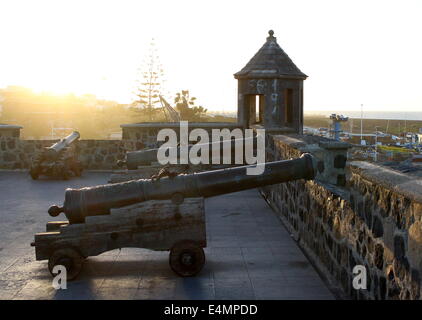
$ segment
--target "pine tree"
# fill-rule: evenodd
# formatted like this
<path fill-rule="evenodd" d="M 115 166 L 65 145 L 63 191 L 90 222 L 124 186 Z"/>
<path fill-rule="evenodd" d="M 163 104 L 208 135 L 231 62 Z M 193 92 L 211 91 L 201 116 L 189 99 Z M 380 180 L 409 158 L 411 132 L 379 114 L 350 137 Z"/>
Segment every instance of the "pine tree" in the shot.
<path fill-rule="evenodd" d="M 164 73 L 157 51 L 154 40 L 152 39 L 147 55 L 144 58 L 141 66 L 138 70 L 139 74 L 139 79 L 137 82 L 137 86 L 135 94 L 136 95 L 136 99 L 132 105 L 137 112 L 145 116 L 147 120 L 152 121 L 157 117 L 161 110 L 159 95 L 161 94 L 163 78 Z"/>

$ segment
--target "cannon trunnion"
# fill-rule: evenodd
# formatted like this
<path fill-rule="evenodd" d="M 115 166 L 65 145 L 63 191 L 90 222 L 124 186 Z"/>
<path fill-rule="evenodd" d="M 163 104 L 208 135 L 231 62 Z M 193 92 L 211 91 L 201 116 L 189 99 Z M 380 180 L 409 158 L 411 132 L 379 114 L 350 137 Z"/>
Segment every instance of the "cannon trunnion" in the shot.
<path fill-rule="evenodd" d="M 74 150 L 70 150 L 73 143 L 78 140 L 80 136 L 79 132 L 75 131 L 74 132 L 49 147 L 45 148 L 35 156 L 31 165 L 30 172 L 32 179 L 36 180 L 41 175 L 54 176 L 52 177 L 67 179 L 72 176 L 80 176 L 82 171 L 82 167 L 75 154 Z"/>
<path fill-rule="evenodd" d="M 64 264 L 68 272 L 68 279 L 75 278 L 81 269 L 84 258 L 97 255 L 109 250 L 126 247 L 134 247 L 170 251 L 170 266 L 179 276 L 192 276 L 198 274 L 205 262 L 205 256 L 202 248 L 206 246 L 205 214 L 203 198 L 300 179 L 313 179 L 316 173 L 316 160 L 309 154 L 305 154 L 297 159 L 265 163 L 265 168 L 262 174 L 248 176 L 247 172 L 253 165 L 163 178 L 159 180 L 139 180 L 79 189 L 67 189 L 63 207 L 53 206 L 48 210 L 52 217 L 64 212 L 68 221 L 47 223 L 47 232 L 35 234 L 35 240 L 31 245 L 35 246 L 37 260 L 49 259 L 49 268 L 51 273 L 55 265 Z"/>

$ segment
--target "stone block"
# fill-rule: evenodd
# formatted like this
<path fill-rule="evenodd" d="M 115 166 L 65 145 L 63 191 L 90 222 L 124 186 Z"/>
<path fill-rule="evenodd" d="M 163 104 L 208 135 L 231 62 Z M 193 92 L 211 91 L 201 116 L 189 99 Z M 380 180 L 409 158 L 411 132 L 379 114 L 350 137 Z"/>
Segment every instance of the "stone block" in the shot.
<path fill-rule="evenodd" d="M 413 267 L 422 272 L 422 221 L 417 221 L 409 228 L 408 237 L 408 256 L 411 263 Z"/>

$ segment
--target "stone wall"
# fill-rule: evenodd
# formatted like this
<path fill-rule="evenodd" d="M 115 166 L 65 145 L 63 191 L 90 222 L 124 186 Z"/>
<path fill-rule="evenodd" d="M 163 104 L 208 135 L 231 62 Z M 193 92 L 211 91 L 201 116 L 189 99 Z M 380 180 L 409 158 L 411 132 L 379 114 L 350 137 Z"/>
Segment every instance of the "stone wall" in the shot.
<path fill-rule="evenodd" d="M 0 139 L 0 169 L 22 169 L 29 168 L 32 160 L 36 153 L 44 147 L 50 146 L 53 143 L 57 141 L 38 140 L 20 140 L 19 138 L 2 136 Z"/>
<path fill-rule="evenodd" d="M 126 151 L 131 151 L 157 147 L 161 144 L 157 142 L 157 135 L 160 130 L 166 128 L 173 128 L 178 134 L 179 130 L 179 123 L 140 123 L 132 124 L 122 125 L 123 135 L 122 140 L 80 140 L 75 143 L 75 150 L 84 168 L 87 169 L 108 170 L 117 168 L 116 161 L 124 159 Z M 31 166 L 32 159 L 42 148 L 50 146 L 58 140 L 23 140 L 19 139 L 21 126 L 0 125 L 0 169 L 27 169 Z M 189 132 L 194 129 L 201 128 L 210 133 L 212 129 L 220 129 L 227 128 L 231 130 L 239 126 L 234 123 L 189 123 Z"/>
<path fill-rule="evenodd" d="M 124 159 L 126 151 L 141 150 L 144 146 L 141 142 L 137 141 L 107 140 L 80 140 L 75 143 L 74 150 L 77 154 L 85 169 L 98 169 L 103 170 L 116 169 L 116 161 Z M 50 146 L 59 140 L 22 140 L 10 136 L 8 137 L 0 137 L 0 169 L 26 169 L 30 168 L 33 157 L 45 147 Z"/>
<path fill-rule="evenodd" d="M 0 124 L 0 138 L 4 138 L 8 137 L 19 138 L 20 136 L 20 131 L 22 128 L 21 126 L 4 124 Z"/>
<path fill-rule="evenodd" d="M 331 163 L 324 159 L 325 170 L 319 173 L 314 181 L 297 181 L 263 188 L 262 193 L 314 264 L 333 286 L 339 288 L 342 293 L 354 299 L 421 299 L 422 243 L 422 180 L 365 162 L 352 162 L 343 169 L 346 174 L 345 184 L 341 179 L 336 182 L 331 171 L 336 171 L 337 176 L 341 175 L 341 168 L 335 168 L 337 157 L 328 150 L 322 151 L 320 142 L 310 141 L 311 137 L 297 138 L 282 136 L 269 136 L 268 160 L 286 159 L 298 157 L 302 152 L 311 152 L 322 160 L 327 157 L 333 159 Z M 363 265 L 367 273 L 367 289 L 355 290 L 352 285 L 354 275 L 353 268 L 357 265 Z"/>
<path fill-rule="evenodd" d="M 76 151 L 82 164 L 85 169 L 104 169 L 108 170 L 117 168 L 116 164 L 118 160 L 123 160 L 127 151 L 139 150 L 144 148 L 144 144 L 138 141 L 108 140 L 79 140 L 76 146 Z"/>

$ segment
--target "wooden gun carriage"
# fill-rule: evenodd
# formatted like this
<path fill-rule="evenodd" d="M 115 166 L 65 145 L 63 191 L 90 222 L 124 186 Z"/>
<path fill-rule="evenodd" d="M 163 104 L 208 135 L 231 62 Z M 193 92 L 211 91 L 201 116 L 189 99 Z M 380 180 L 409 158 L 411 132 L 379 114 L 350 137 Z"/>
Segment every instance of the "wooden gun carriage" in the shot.
<path fill-rule="evenodd" d="M 206 245 L 206 230 L 203 198 L 299 179 L 313 179 L 316 172 L 315 159 L 308 153 L 297 159 L 265 163 L 265 171 L 259 175 L 248 175 L 247 170 L 251 165 L 163 178 L 159 180 L 143 179 L 79 189 L 66 189 L 64 206 L 51 206 L 48 213 L 54 217 L 64 213 L 69 221 L 48 222 L 46 232 L 36 234 L 32 246 L 35 246 L 36 260 L 49 260 L 48 265 L 51 273 L 55 265 L 65 265 L 69 279 L 74 279 L 81 270 L 84 259 L 89 256 L 95 256 L 115 248 L 132 247 L 170 251 L 169 265 L 179 276 L 194 276 L 201 270 L 205 262 L 203 249 Z"/>

